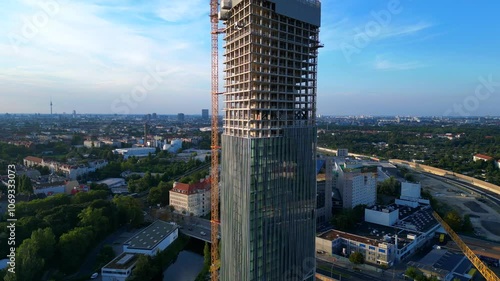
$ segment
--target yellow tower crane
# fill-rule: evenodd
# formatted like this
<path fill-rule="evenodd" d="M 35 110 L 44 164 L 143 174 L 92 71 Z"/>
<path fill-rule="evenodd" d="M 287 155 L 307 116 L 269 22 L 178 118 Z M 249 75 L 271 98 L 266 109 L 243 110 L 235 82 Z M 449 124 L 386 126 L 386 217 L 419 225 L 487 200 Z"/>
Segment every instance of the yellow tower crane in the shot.
<path fill-rule="evenodd" d="M 433 215 L 436 219 L 443 227 L 464 254 L 471 262 L 483 276 L 487 281 L 500 281 L 499 277 L 495 275 L 495 273 L 482 261 L 476 255 L 461 239 L 445 221 L 435 212 L 433 212 Z"/>

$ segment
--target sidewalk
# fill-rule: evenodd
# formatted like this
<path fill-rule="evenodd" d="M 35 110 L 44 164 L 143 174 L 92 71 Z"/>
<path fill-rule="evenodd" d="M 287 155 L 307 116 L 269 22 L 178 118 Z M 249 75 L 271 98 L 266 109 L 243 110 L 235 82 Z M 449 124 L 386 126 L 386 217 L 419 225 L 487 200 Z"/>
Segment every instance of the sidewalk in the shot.
<path fill-rule="evenodd" d="M 353 265 L 348 259 L 348 258 L 336 256 L 330 256 L 327 254 L 317 254 L 316 258 L 323 261 L 334 264 L 347 270 L 352 271 L 358 271 L 368 275 L 372 276 L 376 279 L 393 280 L 403 280 L 400 275 L 406 270 L 406 264 L 401 264 L 397 265 L 385 270 L 366 264 L 357 265 Z"/>

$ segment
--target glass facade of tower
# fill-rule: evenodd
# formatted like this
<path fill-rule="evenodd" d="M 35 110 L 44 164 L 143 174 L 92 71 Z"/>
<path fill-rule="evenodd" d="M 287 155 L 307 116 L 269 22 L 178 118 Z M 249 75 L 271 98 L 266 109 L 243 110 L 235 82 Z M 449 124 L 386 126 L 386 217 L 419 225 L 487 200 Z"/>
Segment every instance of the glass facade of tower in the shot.
<path fill-rule="evenodd" d="M 222 6 L 230 7 L 229 15 L 226 20 L 225 55 L 224 131 L 222 136 L 221 187 L 221 259 L 220 278 L 225 281 L 242 280 L 312 280 L 315 268 L 315 235 L 316 179 L 315 173 L 316 129 L 315 119 L 316 101 L 316 76 L 320 5 L 319 1 L 307 0 L 238 0 L 234 1 L 223 1 Z"/>

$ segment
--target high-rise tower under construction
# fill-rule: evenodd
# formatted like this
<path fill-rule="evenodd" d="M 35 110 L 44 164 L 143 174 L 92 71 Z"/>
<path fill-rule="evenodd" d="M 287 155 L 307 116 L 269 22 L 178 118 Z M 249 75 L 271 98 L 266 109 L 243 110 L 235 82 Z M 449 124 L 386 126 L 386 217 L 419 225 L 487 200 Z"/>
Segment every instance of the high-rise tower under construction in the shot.
<path fill-rule="evenodd" d="M 225 54 L 224 129 L 222 137 L 221 208 L 221 256 L 220 281 L 244 280 L 313 280 L 315 265 L 315 221 L 316 179 L 315 175 L 316 125 L 316 91 L 318 38 L 321 4 L 316 0 L 230 0 L 221 2 L 219 17 L 225 21 Z"/>

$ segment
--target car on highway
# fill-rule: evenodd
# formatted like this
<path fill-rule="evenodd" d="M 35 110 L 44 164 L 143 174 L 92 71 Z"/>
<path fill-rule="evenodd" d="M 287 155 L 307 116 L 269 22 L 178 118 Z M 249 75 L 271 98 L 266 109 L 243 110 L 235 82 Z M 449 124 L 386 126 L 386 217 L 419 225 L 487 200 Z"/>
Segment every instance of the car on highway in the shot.
<path fill-rule="evenodd" d="M 96 272 L 92 274 L 90 278 L 92 279 L 96 279 L 98 277 L 99 273 Z"/>
<path fill-rule="evenodd" d="M 200 235 L 205 236 L 206 236 L 206 233 L 202 231 L 201 230 Z"/>

